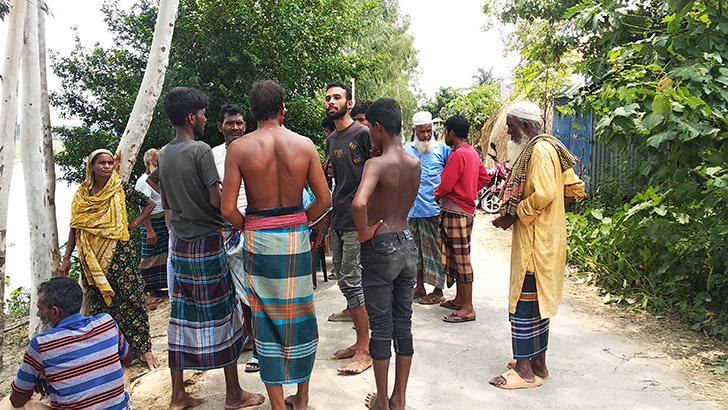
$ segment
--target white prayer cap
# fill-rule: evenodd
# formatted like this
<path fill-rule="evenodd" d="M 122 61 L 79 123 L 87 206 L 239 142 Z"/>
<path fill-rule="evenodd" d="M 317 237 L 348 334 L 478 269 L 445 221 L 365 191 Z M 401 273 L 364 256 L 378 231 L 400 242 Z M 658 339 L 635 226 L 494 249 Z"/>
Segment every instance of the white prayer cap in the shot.
<path fill-rule="evenodd" d="M 414 114 L 412 119 L 413 123 L 414 126 L 432 124 L 432 115 L 430 112 L 422 111 Z"/>
<path fill-rule="evenodd" d="M 522 119 L 540 122 L 541 120 L 541 111 L 538 105 L 532 102 L 526 101 L 520 101 L 513 104 L 509 109 L 508 114 Z"/>

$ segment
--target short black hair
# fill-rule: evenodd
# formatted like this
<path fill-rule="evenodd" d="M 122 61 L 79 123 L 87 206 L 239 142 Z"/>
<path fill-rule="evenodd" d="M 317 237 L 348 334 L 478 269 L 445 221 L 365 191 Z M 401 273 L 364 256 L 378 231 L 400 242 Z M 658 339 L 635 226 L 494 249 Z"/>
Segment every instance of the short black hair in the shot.
<path fill-rule="evenodd" d="M 188 114 L 196 114 L 199 110 L 207 108 L 208 102 L 208 97 L 201 91 L 192 88 L 184 87 L 175 87 L 166 94 L 164 100 L 164 109 L 169 119 L 174 126 L 180 126 L 185 124 L 185 119 Z"/>
<path fill-rule="evenodd" d="M 399 105 L 395 100 L 388 98 L 380 98 L 370 106 L 366 113 L 366 118 L 371 127 L 376 123 L 380 123 L 389 135 L 396 136 L 400 135 L 401 129 L 401 109 Z"/>
<path fill-rule="evenodd" d="M 368 108 L 372 105 L 372 101 L 366 100 L 362 100 L 358 102 L 351 108 L 350 112 L 350 116 L 353 117 L 358 114 L 366 114 Z"/>
<path fill-rule="evenodd" d="M 276 117 L 279 111 L 283 106 L 285 99 L 285 91 L 276 81 L 269 80 L 254 83 L 249 96 L 250 107 L 252 115 L 256 121 L 264 121 Z"/>
<path fill-rule="evenodd" d="M 230 116 L 235 116 L 239 114 L 243 116 L 243 121 L 245 121 L 245 115 L 243 109 L 233 104 L 225 103 L 227 104 L 222 105 L 220 110 L 218 114 L 218 122 L 222 124 L 224 120 L 226 114 Z"/>
<path fill-rule="evenodd" d="M 335 124 L 333 120 L 331 118 L 327 117 L 322 121 L 322 124 L 321 124 L 324 129 L 328 131 L 334 131 L 335 129 Z"/>
<path fill-rule="evenodd" d="M 466 140 L 468 135 L 469 129 L 469 125 L 467 120 L 463 117 L 459 115 L 455 115 L 445 120 L 444 127 L 446 132 L 453 131 L 457 137 L 461 139 Z"/>
<path fill-rule="evenodd" d="M 59 276 L 42 283 L 37 287 L 38 295 L 42 294 L 45 302 L 49 308 L 55 306 L 59 308 L 68 316 L 79 313 L 82 303 L 83 293 L 77 282 L 69 277 Z"/>
<path fill-rule="evenodd" d="M 326 91 L 327 91 L 332 88 L 336 87 L 344 89 L 346 92 L 346 99 L 347 101 L 351 101 L 353 97 L 351 89 L 347 86 L 340 82 L 336 81 L 337 82 L 333 82 L 328 85 L 327 84 Z"/>

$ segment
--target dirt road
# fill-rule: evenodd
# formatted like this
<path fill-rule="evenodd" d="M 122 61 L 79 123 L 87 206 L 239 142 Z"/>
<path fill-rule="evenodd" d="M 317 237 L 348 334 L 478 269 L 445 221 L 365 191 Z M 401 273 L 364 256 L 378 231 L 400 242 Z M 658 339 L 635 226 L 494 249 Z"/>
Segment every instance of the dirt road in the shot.
<path fill-rule="evenodd" d="M 415 351 L 408 392 L 408 408 L 417 410 L 436 409 L 456 409 L 460 410 L 529 408 L 548 409 L 715 409 L 728 407 L 725 395 L 726 382 L 700 369 L 691 374 L 686 368 L 694 364 L 689 357 L 680 357 L 680 350 L 654 339 L 652 333 L 659 333 L 660 323 L 645 328 L 640 318 L 609 306 L 601 305 L 590 289 L 568 283 L 558 316 L 552 320 L 548 361 L 553 378 L 536 389 L 505 391 L 487 385 L 489 379 L 505 370 L 505 364 L 512 358 L 507 307 L 510 242 L 510 232 L 499 231 L 491 226 L 492 216 L 480 213 L 476 218 L 473 236 L 474 302 L 478 317 L 475 322 L 452 324 L 441 321 L 447 311 L 437 306 L 414 305 L 413 328 Z M 323 283 L 319 272 L 319 288 L 315 292 L 320 338 L 318 353 L 311 384 L 311 408 L 321 410 L 362 409 L 365 395 L 374 390 L 374 377 L 371 369 L 359 376 L 339 376 L 335 370 L 343 363 L 328 359 L 334 351 L 354 342 L 354 332 L 350 323 L 326 322 L 327 315 L 344 307 L 344 300 L 334 282 Z M 132 395 L 135 409 L 165 409 L 169 402 L 169 371 L 165 368 L 146 374 L 138 366 L 135 371 Z M 224 399 L 224 381 L 221 369 L 208 372 L 186 372 L 188 391 L 207 400 L 199 409 L 222 409 Z M 152 316 L 154 352 L 166 364 L 166 322 L 170 306 L 167 301 Z M 261 393 L 266 392 L 257 374 L 244 374 L 243 365 L 251 353 L 245 353 L 240 359 L 239 373 L 244 390 Z M 295 387 L 285 387 L 285 394 L 295 393 Z M 447 297 L 455 295 L 453 290 L 446 290 Z M 255 409 L 270 409 L 266 403 Z"/>

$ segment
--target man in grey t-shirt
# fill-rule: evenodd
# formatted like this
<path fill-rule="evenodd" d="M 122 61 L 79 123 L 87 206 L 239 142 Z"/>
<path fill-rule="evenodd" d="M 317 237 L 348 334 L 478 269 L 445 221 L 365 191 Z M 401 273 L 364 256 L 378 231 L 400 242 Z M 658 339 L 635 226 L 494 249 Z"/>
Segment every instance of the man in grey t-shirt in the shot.
<path fill-rule="evenodd" d="M 201 404 L 202 400 L 191 397 L 185 392 L 183 382 L 183 369 L 205 370 L 223 367 L 227 386 L 225 408 L 238 408 L 259 405 L 265 400 L 264 395 L 247 393 L 240 387 L 237 370 L 237 360 L 246 337 L 240 303 L 235 290 L 223 247 L 221 229 L 225 224 L 220 212 L 221 196 L 219 178 L 211 149 L 207 144 L 195 140 L 203 135 L 206 117 L 207 96 L 199 90 L 183 87 L 178 87 L 171 90 L 164 98 L 164 109 L 175 128 L 175 139 L 161 150 L 158 158 L 160 183 L 163 201 L 172 212 L 171 222 L 177 236 L 171 250 L 174 275 L 172 285 L 172 305 L 168 330 L 169 360 L 172 382 L 171 409 L 181 409 Z"/>

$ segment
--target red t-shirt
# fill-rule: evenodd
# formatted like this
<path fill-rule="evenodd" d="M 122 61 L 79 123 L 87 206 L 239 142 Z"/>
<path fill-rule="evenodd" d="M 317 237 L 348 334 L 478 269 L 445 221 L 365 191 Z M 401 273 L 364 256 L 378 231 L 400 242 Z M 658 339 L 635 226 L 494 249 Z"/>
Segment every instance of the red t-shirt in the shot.
<path fill-rule="evenodd" d="M 486 171 L 476 151 L 469 144 L 463 144 L 453 151 L 449 157 L 447 163 L 442 172 L 440 185 L 435 189 L 435 196 L 436 200 L 448 198 L 464 211 L 472 215 L 475 211 L 475 200 L 477 196 L 477 192 L 488 184 L 491 178 Z"/>

